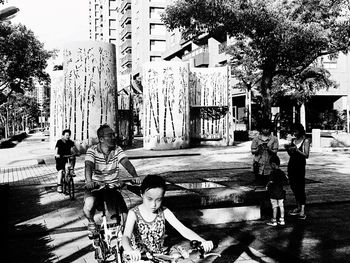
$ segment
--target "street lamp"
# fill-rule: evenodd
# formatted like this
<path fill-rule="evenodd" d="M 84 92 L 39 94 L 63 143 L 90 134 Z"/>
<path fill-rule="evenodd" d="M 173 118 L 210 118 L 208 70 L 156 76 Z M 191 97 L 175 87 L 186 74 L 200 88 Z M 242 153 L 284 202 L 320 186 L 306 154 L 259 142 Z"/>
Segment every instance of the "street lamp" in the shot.
<path fill-rule="evenodd" d="M 0 11 L 0 21 L 4 21 L 12 18 L 17 14 L 20 9 L 16 7 L 12 6 L 10 7 L 5 8 L 1 10 Z"/>

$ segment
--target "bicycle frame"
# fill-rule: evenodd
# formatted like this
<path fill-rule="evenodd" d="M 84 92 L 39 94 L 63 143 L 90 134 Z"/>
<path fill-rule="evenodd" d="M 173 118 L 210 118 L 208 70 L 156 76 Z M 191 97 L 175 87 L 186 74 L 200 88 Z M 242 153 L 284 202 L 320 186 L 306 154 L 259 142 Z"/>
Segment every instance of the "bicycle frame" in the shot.
<path fill-rule="evenodd" d="M 62 176 L 62 180 L 61 178 L 63 189 L 63 193 L 66 194 L 67 194 L 67 189 L 71 200 L 75 199 L 74 198 L 74 182 L 72 174 L 73 167 L 72 166 L 70 158 L 74 155 L 67 155 L 69 156 L 64 156 L 62 157 L 67 158 L 67 162 L 65 164 L 65 169 L 63 169 Z"/>
<path fill-rule="evenodd" d="M 106 211 L 108 210 L 107 203 L 107 192 L 102 192 L 103 196 L 102 215 L 102 221 L 100 225 L 99 234 L 99 241 L 96 245 L 93 240 L 93 246 L 95 249 L 95 258 L 98 262 L 105 262 L 110 256 L 115 255 L 115 262 L 122 263 L 121 242 L 125 220 L 123 217 L 118 204 L 116 204 L 116 223 L 108 223 Z M 113 189 L 107 185 L 103 185 L 100 189 L 94 191 L 107 191 Z M 130 181 L 133 179 L 131 177 L 126 179 L 120 180 L 121 182 Z M 120 187 L 117 187 L 119 192 L 121 187 Z"/>

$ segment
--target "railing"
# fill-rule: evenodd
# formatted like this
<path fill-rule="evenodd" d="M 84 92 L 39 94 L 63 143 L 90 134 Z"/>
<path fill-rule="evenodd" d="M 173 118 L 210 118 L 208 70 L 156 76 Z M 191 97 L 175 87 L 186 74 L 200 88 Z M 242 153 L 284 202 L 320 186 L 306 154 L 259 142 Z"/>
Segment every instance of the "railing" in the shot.
<path fill-rule="evenodd" d="M 125 26 L 121 32 L 120 35 L 122 39 L 126 34 L 131 33 L 131 25 L 125 25 Z"/>
<path fill-rule="evenodd" d="M 132 48 L 132 44 L 131 39 L 126 39 L 120 46 L 120 51 L 123 52 L 128 48 Z"/>
<path fill-rule="evenodd" d="M 200 47 L 196 49 L 195 49 L 191 52 L 187 54 L 182 57 L 182 60 L 187 60 L 199 54 L 206 52 L 208 52 L 208 45 L 205 45 Z"/>
<path fill-rule="evenodd" d="M 127 68 L 126 68 L 121 71 L 122 75 L 129 74 L 131 73 L 132 69 L 131 67 Z"/>
<path fill-rule="evenodd" d="M 125 55 L 120 59 L 121 63 L 122 66 L 128 62 L 131 62 L 132 60 L 132 55 L 129 53 L 128 53 Z"/>
<path fill-rule="evenodd" d="M 131 0 L 122 0 L 120 5 L 120 9 L 122 12 L 127 5 L 131 5 Z"/>
<path fill-rule="evenodd" d="M 131 19 L 131 10 L 126 10 L 122 16 L 120 20 L 120 23 L 122 27 L 124 23 L 129 19 Z"/>

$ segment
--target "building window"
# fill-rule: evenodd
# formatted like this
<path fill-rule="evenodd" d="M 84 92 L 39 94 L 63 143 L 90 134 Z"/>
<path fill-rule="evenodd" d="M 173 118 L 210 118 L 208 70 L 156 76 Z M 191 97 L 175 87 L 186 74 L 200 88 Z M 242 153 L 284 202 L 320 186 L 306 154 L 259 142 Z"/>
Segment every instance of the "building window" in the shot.
<path fill-rule="evenodd" d="M 160 61 L 161 60 L 161 56 L 150 56 L 150 60 L 151 62 L 154 61 Z"/>
<path fill-rule="evenodd" d="M 166 32 L 165 26 L 161 24 L 152 24 L 151 22 L 150 27 L 150 34 L 153 35 L 158 35 L 165 36 Z"/>
<path fill-rule="evenodd" d="M 160 14 L 164 11 L 164 8 L 152 7 L 150 7 L 150 18 L 153 19 L 159 19 L 161 18 Z"/>
<path fill-rule="evenodd" d="M 116 29 L 109 29 L 109 35 L 112 36 L 116 36 L 117 34 L 117 33 Z"/>
<path fill-rule="evenodd" d="M 166 42 L 163 40 L 150 40 L 150 51 L 158 51 L 163 52 L 166 48 Z"/>
<path fill-rule="evenodd" d="M 117 11 L 115 10 L 109 10 L 109 16 L 115 18 L 117 17 Z"/>
<path fill-rule="evenodd" d="M 110 40 L 109 38 L 109 42 L 116 45 L 117 43 L 116 39 L 111 38 Z"/>
<path fill-rule="evenodd" d="M 117 28 L 117 23 L 115 19 L 110 19 L 109 22 L 109 27 L 115 29 Z"/>

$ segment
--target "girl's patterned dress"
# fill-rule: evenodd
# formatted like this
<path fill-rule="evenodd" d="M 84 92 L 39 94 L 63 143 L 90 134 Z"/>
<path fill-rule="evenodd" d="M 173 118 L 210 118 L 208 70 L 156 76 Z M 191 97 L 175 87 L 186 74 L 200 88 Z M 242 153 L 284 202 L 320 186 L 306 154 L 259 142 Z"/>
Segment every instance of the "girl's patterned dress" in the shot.
<path fill-rule="evenodd" d="M 159 208 L 156 216 L 154 220 L 150 222 L 146 221 L 141 215 L 139 210 L 139 205 L 131 210 L 136 214 L 136 220 L 134 230 L 134 239 L 132 242 L 134 249 L 137 249 L 142 252 L 163 253 L 164 251 L 163 247 L 165 234 L 165 224 L 164 209 L 163 207 Z"/>

